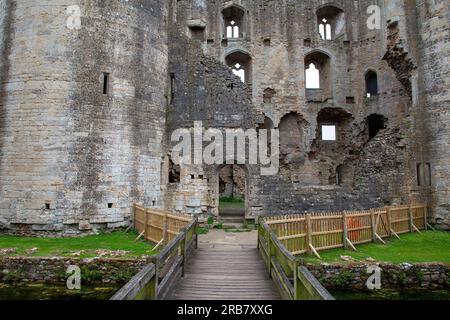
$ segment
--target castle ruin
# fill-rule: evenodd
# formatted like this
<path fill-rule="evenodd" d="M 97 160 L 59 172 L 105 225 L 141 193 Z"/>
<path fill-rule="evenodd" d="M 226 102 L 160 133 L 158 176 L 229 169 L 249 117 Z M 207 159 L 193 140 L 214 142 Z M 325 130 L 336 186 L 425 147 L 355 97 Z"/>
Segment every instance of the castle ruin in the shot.
<path fill-rule="evenodd" d="M 448 0 L 232 0 L 0 0 L 0 228 L 8 230 L 75 232 L 129 226 L 134 204 L 200 215 L 218 215 L 219 195 L 229 190 L 224 180 L 236 179 L 236 187 L 245 199 L 245 218 L 251 219 L 264 215 L 360 209 L 414 202 L 429 203 L 430 221 L 443 229 L 450 230 L 450 5 Z M 262 176 L 259 165 L 232 164 L 224 165 L 178 165 L 172 160 L 171 135 L 175 129 L 193 127 L 195 121 L 201 121 L 206 128 L 231 129 L 278 129 L 280 134 L 279 174 Z M 79 7 L 79 26 L 69 24 L 76 14 Z"/>

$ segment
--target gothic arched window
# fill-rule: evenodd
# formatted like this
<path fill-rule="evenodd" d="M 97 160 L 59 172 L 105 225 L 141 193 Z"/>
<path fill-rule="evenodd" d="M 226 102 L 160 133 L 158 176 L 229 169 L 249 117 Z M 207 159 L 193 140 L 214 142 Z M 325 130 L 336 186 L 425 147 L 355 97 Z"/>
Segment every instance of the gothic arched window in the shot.
<path fill-rule="evenodd" d="M 312 61 L 307 67 L 306 72 L 306 89 L 319 89 L 320 87 L 320 71 Z"/>
<path fill-rule="evenodd" d="M 332 34 L 331 36 L 332 31 L 331 26 L 328 22 L 328 20 L 324 18 L 322 21 L 323 22 L 319 24 L 319 32 L 323 40 L 331 40 L 332 38 Z"/>

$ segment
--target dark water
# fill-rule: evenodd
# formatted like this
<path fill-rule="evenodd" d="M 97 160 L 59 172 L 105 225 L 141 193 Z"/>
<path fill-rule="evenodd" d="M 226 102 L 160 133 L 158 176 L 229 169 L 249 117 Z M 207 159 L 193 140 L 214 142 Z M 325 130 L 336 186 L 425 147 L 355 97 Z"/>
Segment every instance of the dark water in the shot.
<path fill-rule="evenodd" d="M 385 289 L 380 290 L 376 290 L 372 291 L 367 290 L 359 291 L 348 291 L 330 290 L 330 293 L 338 300 L 450 300 L 450 290 L 443 290 L 421 289 L 405 289 L 401 290 Z"/>
<path fill-rule="evenodd" d="M 0 300 L 108 300 L 121 288 L 116 286 L 82 286 L 82 290 L 69 290 L 65 285 L 59 285 L 40 283 L 29 283 L 9 285 L 0 283 Z"/>

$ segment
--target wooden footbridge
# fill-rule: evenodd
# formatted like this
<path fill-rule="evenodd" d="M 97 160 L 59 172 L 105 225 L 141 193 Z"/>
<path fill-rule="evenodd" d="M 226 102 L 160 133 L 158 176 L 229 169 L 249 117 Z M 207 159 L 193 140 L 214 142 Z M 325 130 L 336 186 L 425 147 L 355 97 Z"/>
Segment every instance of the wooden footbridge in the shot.
<path fill-rule="evenodd" d="M 240 248 L 224 246 L 216 248 L 200 248 L 194 252 L 191 259 L 186 268 L 184 276 L 179 281 L 167 298 L 175 300 L 274 300 L 280 299 L 277 289 L 271 279 L 267 276 L 267 272 L 264 264 L 256 248 Z"/>
<path fill-rule="evenodd" d="M 122 300 L 143 299 L 147 300 L 166 299 L 191 300 L 273 300 L 277 299 L 294 300 L 330 300 L 334 299 L 302 263 L 302 259 L 295 255 L 306 253 L 318 255 L 318 251 L 342 247 L 356 250 L 355 245 L 373 241 L 383 243 L 385 238 L 409 232 L 418 232 L 427 228 L 427 205 L 408 205 L 355 212 L 325 213 L 276 217 L 261 219 L 258 226 L 258 242 L 253 246 L 217 246 L 199 245 L 197 232 L 198 219 L 187 215 L 177 215 L 167 212 L 157 211 L 136 206 L 135 211 L 135 228 L 140 232 L 140 236 L 157 244 L 157 248 L 162 248 L 158 254 L 149 258 L 148 265 L 120 290 L 114 295 L 113 300 Z"/>
<path fill-rule="evenodd" d="M 309 279 L 316 279 L 307 271 L 300 268 L 299 261 L 286 250 L 270 231 L 268 225 L 264 223 L 260 224 L 258 242 L 252 246 L 228 245 L 199 245 L 197 232 L 198 218 L 153 210 L 135 206 L 135 227 L 142 237 L 155 243 L 162 248 L 158 254 L 149 258 L 147 266 L 113 296 L 112 300 L 160 300 L 165 299 L 188 300 L 267 300 L 308 298 L 315 299 L 333 299 L 317 281 L 310 284 Z M 301 285 L 302 281 L 309 284 Z"/>

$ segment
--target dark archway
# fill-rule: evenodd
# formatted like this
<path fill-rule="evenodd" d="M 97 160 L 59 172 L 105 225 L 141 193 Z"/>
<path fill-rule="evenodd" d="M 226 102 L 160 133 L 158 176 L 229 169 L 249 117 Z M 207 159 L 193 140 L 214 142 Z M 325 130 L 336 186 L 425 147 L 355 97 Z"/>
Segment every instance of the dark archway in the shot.
<path fill-rule="evenodd" d="M 382 130 L 386 129 L 387 125 L 387 118 L 381 115 L 377 114 L 371 114 L 367 119 L 367 123 L 369 134 L 369 140 L 371 140 L 376 137 L 378 133 Z"/>

